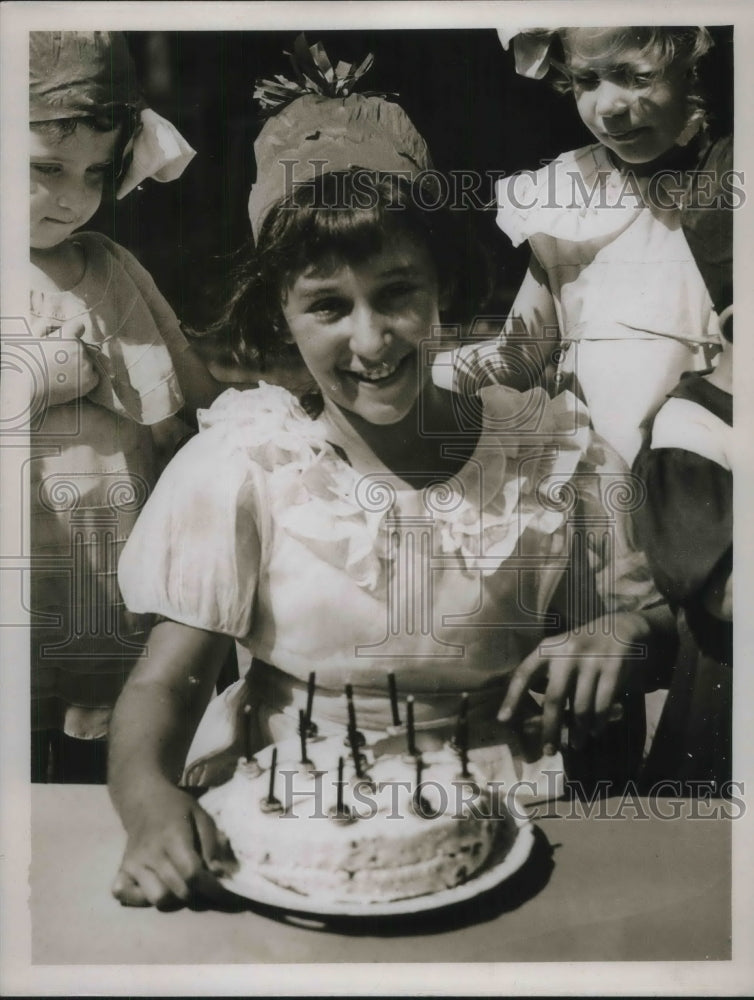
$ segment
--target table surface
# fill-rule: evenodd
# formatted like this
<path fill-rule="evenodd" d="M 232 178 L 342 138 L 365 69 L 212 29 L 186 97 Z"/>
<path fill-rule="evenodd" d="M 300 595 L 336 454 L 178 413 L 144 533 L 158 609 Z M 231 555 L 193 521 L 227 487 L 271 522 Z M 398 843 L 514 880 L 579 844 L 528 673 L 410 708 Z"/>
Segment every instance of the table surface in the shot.
<path fill-rule="evenodd" d="M 723 803 L 657 799 L 609 800 L 589 808 L 563 801 L 535 807 L 536 844 L 525 867 L 497 889 L 467 904 L 410 918 L 373 920 L 349 919 L 336 926 L 305 928 L 236 896 L 227 911 L 185 908 L 169 912 L 120 906 L 108 892 L 126 839 L 103 786 L 37 785 L 32 787 L 32 854 L 31 877 L 32 957 L 33 964 L 199 964 L 220 963 L 588 961 L 621 960 L 677 961 L 730 958 L 731 922 L 730 887 L 731 828 Z"/>

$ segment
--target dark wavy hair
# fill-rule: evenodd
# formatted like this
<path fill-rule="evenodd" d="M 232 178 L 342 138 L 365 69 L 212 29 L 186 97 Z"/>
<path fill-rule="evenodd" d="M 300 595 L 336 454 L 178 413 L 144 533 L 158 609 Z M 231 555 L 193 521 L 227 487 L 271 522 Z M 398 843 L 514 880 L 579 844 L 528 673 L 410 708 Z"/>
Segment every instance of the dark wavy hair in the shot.
<path fill-rule="evenodd" d="M 107 178 L 108 194 L 113 195 L 119 181 L 127 170 L 131 156 L 126 150 L 139 125 L 139 113 L 135 108 L 125 105 L 113 105 L 91 115 L 34 122 L 30 123 L 30 128 L 51 142 L 57 144 L 73 134 L 80 128 L 85 128 L 98 133 L 107 133 L 118 130 L 118 135 L 114 150 L 112 175 Z"/>
<path fill-rule="evenodd" d="M 311 266 L 339 259 L 359 263 L 379 252 L 394 234 L 405 234 L 427 248 L 436 267 L 439 286 L 446 294 L 445 317 L 459 326 L 469 320 L 485 302 L 491 291 L 491 268 L 485 253 L 463 216 L 446 206 L 434 209 L 427 206 L 437 203 L 436 191 L 430 190 L 434 177 L 429 172 L 420 184 L 400 176 L 357 169 L 324 173 L 308 184 L 302 184 L 268 211 L 255 246 L 244 247 L 240 264 L 232 270 L 233 290 L 221 318 L 206 331 L 217 344 L 221 342 L 237 363 L 264 369 L 269 360 L 290 354 L 281 307 L 282 298 L 299 273 Z"/>

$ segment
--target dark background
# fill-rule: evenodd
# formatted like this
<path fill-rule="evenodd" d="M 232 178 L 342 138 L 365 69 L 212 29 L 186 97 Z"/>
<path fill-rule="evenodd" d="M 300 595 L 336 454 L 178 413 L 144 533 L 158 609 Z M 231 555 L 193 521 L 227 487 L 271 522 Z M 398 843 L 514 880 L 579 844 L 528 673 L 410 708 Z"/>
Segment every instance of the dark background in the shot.
<path fill-rule="evenodd" d="M 261 125 L 252 99 L 255 79 L 280 73 L 292 77 L 285 50 L 292 47 L 296 32 L 179 32 L 127 32 L 146 101 L 177 126 L 198 154 L 179 181 L 163 185 L 150 180 L 120 202 L 104 204 L 91 224 L 131 250 L 151 273 L 181 319 L 199 329 L 217 313 L 231 256 L 250 238 L 246 204 L 254 173 L 253 142 Z M 556 94 L 547 83 L 516 76 L 511 52 L 504 51 L 494 30 L 308 31 L 307 42 L 322 41 L 331 61 L 358 62 L 371 51 L 376 61 L 357 89 L 395 94 L 428 143 L 437 169 L 506 173 L 536 167 L 564 151 L 590 142 L 590 135 L 579 119 L 572 96 Z M 716 42 L 704 79 L 713 117 L 720 131 L 732 128 L 732 28 L 711 28 Z M 500 303 L 509 302 L 523 275 L 528 255 L 525 246 L 515 252 L 494 224 L 494 211 L 479 211 L 475 220 L 480 236 L 493 254 Z"/>

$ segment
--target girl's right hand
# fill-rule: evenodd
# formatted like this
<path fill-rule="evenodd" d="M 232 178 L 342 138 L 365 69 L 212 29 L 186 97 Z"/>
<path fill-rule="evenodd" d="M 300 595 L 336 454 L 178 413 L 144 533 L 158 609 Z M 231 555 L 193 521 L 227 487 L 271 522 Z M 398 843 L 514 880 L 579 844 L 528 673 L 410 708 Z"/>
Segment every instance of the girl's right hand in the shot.
<path fill-rule="evenodd" d="M 84 328 L 82 324 L 79 329 L 67 330 L 65 337 L 50 334 L 40 339 L 39 345 L 46 374 L 46 398 L 49 405 L 60 405 L 85 395 L 93 390 L 99 382 L 99 375 L 91 359 L 88 349 L 80 339 L 84 332 Z"/>
<path fill-rule="evenodd" d="M 130 830 L 123 860 L 112 887 L 113 894 L 123 905 L 168 907 L 184 902 L 195 896 L 219 900 L 225 893 L 215 876 L 227 870 L 231 856 L 229 847 L 218 832 L 212 819 L 191 796 L 173 786 L 166 786 L 151 803 L 148 795 L 141 814 Z"/>

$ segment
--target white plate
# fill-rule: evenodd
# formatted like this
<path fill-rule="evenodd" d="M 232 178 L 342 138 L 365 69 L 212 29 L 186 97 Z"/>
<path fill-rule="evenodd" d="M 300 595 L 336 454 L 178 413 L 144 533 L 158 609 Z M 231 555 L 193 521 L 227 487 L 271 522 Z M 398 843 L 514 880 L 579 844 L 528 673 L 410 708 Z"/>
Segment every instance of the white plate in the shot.
<path fill-rule="evenodd" d="M 276 885 L 263 877 L 251 875 L 243 879 L 233 876 L 221 879 L 221 884 L 230 891 L 253 901 L 278 908 L 290 913 L 306 914 L 322 917 L 370 917 L 409 915 L 441 909 L 473 898 L 500 885 L 521 868 L 531 853 L 534 842 L 534 826 L 529 820 L 521 820 L 513 847 L 502 857 L 496 857 L 501 850 L 494 851 L 486 865 L 467 881 L 457 886 L 430 894 L 393 901 L 364 903 L 317 900 Z"/>

